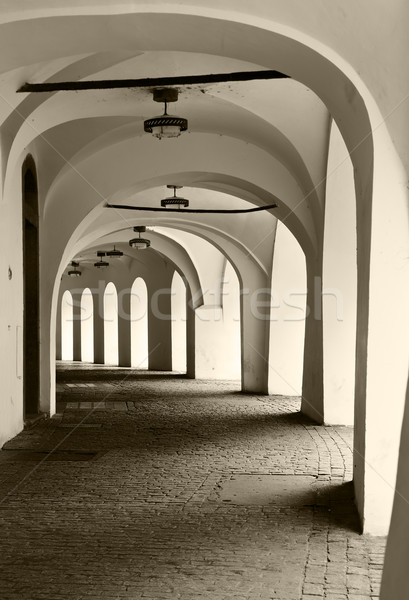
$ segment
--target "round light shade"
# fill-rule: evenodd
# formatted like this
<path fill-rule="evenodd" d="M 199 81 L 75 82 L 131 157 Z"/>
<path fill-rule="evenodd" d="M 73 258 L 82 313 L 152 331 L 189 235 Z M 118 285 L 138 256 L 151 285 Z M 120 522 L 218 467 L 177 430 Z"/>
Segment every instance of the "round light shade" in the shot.
<path fill-rule="evenodd" d="M 67 274 L 71 277 L 78 277 L 82 275 L 81 271 L 78 271 L 77 268 L 79 265 L 79 263 L 75 261 L 73 261 L 72 260 L 71 265 L 73 268 L 73 270 L 69 270 Z"/>
<path fill-rule="evenodd" d="M 106 256 L 115 258 L 119 258 L 123 256 L 123 252 L 119 250 L 116 250 L 115 245 L 114 246 L 113 250 L 108 251 L 106 252 Z"/>
<path fill-rule="evenodd" d="M 101 260 L 95 263 L 94 264 L 95 267 L 100 268 L 104 268 L 109 267 L 109 263 L 105 261 L 102 261 L 102 258 Z"/>
<path fill-rule="evenodd" d="M 164 102 L 164 114 L 144 121 L 144 128 L 145 132 L 148 132 L 159 139 L 166 138 L 171 138 L 178 137 L 182 132 L 187 130 L 188 124 L 187 119 L 173 115 L 168 115 L 167 110 L 167 106 L 169 102 L 176 102 L 178 98 L 178 90 L 174 88 L 158 88 L 153 91 L 153 98 L 155 102 Z"/>
<path fill-rule="evenodd" d="M 175 116 L 165 114 L 144 121 L 144 128 L 145 132 L 153 133 L 151 134 L 158 139 L 167 138 L 174 138 L 180 136 L 181 132 L 186 131 L 188 126 L 188 122 L 187 119 Z"/>
<path fill-rule="evenodd" d="M 176 189 L 181 189 L 183 186 L 171 184 L 168 184 L 166 188 L 173 189 L 174 195 L 171 197 L 165 198 L 161 200 L 161 206 L 163 207 L 172 206 L 176 206 L 177 208 L 184 207 L 189 207 L 189 200 L 184 198 L 176 196 Z"/>
<path fill-rule="evenodd" d="M 169 198 L 166 198 L 161 200 L 161 205 L 162 207 L 173 206 L 182 207 L 180 206 L 187 207 L 189 206 L 189 201 L 186 199 L 178 197 L 175 198 L 173 197 Z"/>
<path fill-rule="evenodd" d="M 140 237 L 129 240 L 129 244 L 132 248 L 140 250 L 147 249 L 151 244 L 150 240 L 143 238 Z"/>
<path fill-rule="evenodd" d="M 136 233 L 137 231 L 139 236 L 140 237 L 129 240 L 129 244 L 132 248 L 140 250 L 148 249 L 146 248 L 150 247 L 151 243 L 149 239 L 141 238 L 140 236 L 141 232 L 145 232 L 146 230 L 146 226 L 134 226 L 133 229 Z"/>

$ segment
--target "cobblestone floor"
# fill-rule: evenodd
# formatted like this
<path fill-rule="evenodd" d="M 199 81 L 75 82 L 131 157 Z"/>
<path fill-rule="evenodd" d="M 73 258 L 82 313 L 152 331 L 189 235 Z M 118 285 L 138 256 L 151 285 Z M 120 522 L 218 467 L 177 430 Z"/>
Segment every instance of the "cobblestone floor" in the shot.
<path fill-rule="evenodd" d="M 299 398 L 242 395 L 234 382 L 191 381 L 173 374 L 137 372 L 126 369 L 60 364 L 58 368 L 58 413 L 51 419 L 43 420 L 8 442 L 0 453 L 0 600 L 118 600 L 122 599 L 185 600 L 366 600 L 378 598 L 385 539 L 360 535 L 352 498 L 351 471 L 352 429 L 345 427 L 318 427 L 299 414 Z"/>

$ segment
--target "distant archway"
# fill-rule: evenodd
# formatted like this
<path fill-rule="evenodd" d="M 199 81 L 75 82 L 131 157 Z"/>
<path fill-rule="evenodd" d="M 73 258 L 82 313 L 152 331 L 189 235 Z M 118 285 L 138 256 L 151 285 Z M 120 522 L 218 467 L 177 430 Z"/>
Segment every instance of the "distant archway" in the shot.
<path fill-rule="evenodd" d="M 104 348 L 105 364 L 112 365 L 118 365 L 118 300 L 116 286 L 111 282 L 105 287 L 104 298 Z"/>
<path fill-rule="evenodd" d="M 172 371 L 186 372 L 187 359 L 186 340 L 186 323 L 187 319 L 186 302 L 186 286 L 182 278 L 176 270 L 172 279 L 171 290 L 171 313 L 172 317 L 171 326 L 172 352 Z"/>
<path fill-rule="evenodd" d="M 149 354 L 148 347 L 148 326 L 147 305 L 148 297 L 146 284 L 142 278 L 138 277 L 132 285 L 131 294 L 131 365 L 136 368 L 141 369 L 148 369 L 148 358 Z"/>
<path fill-rule="evenodd" d="M 73 361 L 73 299 L 70 291 L 66 290 L 63 295 L 61 302 L 61 356 L 62 360 L 66 360 Z"/>
<path fill-rule="evenodd" d="M 81 301 L 81 358 L 83 362 L 94 362 L 93 317 L 93 299 L 92 294 L 89 288 L 85 288 L 82 294 Z"/>
<path fill-rule="evenodd" d="M 29 155 L 24 162 L 22 173 L 23 203 L 23 274 L 24 296 L 24 356 L 23 361 L 24 367 L 24 416 L 38 413 L 39 409 L 40 363 L 39 332 L 39 231 L 38 194 L 36 170 L 33 158 Z"/>

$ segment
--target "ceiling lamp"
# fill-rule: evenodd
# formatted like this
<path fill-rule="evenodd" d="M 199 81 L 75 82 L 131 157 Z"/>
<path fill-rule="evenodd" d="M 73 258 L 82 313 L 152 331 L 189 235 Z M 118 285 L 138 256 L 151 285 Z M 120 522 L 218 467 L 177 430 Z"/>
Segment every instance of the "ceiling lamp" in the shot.
<path fill-rule="evenodd" d="M 82 274 L 82 272 L 77 270 L 77 268 L 79 265 L 79 263 L 72 260 L 71 265 L 73 268 L 73 270 L 69 270 L 68 273 L 69 276 L 74 277 L 80 277 Z"/>
<path fill-rule="evenodd" d="M 113 250 L 107 251 L 106 254 L 107 257 L 118 258 L 122 257 L 123 256 L 123 252 L 119 250 L 116 250 L 115 245 L 114 246 Z"/>
<path fill-rule="evenodd" d="M 147 249 L 151 244 L 150 240 L 143 238 L 140 237 L 140 234 L 146 231 L 146 227 L 144 226 L 135 226 L 132 230 L 139 233 L 139 237 L 129 240 L 129 245 L 133 248 L 140 250 Z"/>
<path fill-rule="evenodd" d="M 100 261 L 94 263 L 94 266 L 98 268 L 104 268 L 109 267 L 109 263 L 105 261 L 102 260 L 102 256 L 103 258 L 106 254 L 106 253 L 102 251 L 98 251 L 96 255 L 100 257 Z"/>
<path fill-rule="evenodd" d="M 189 200 L 179 197 L 176 196 L 176 189 L 180 189 L 184 186 L 171 185 L 167 185 L 167 188 L 175 190 L 174 191 L 173 197 L 166 198 L 161 200 L 161 206 L 164 207 L 173 206 L 177 206 L 178 208 L 183 207 L 188 207 L 189 205 Z"/>
<path fill-rule="evenodd" d="M 153 100 L 156 102 L 164 102 L 164 114 L 144 121 L 144 131 L 152 134 L 159 139 L 178 137 L 182 132 L 187 130 L 188 122 L 185 118 L 167 114 L 167 106 L 168 102 L 176 102 L 178 98 L 178 90 L 174 88 L 160 88 L 153 91 Z"/>

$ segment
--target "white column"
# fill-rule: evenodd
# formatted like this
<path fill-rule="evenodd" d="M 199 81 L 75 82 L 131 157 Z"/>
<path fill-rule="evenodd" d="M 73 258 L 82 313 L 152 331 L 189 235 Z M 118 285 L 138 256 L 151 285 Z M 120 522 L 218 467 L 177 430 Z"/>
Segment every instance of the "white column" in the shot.
<path fill-rule="evenodd" d="M 408 383 L 409 353 L 408 335 L 409 327 L 409 259 L 407 174 L 403 170 L 384 126 L 379 126 L 374 132 L 375 153 L 374 164 L 374 180 L 372 206 L 365 205 L 358 194 L 358 276 L 357 361 L 354 456 L 354 475 L 357 504 L 363 524 L 364 531 L 376 535 L 385 535 L 388 530 L 394 494 L 404 403 Z M 398 526 L 409 528 L 409 512 L 404 520 Z"/>
<path fill-rule="evenodd" d="M 357 290 L 356 213 L 355 194 L 352 163 L 345 144 L 337 127 L 333 122 L 331 130 L 327 170 L 325 212 L 323 264 L 323 333 L 324 355 L 324 423 L 351 425 L 354 419 L 355 354 L 356 332 Z"/>
<path fill-rule="evenodd" d="M 409 391 L 406 396 L 406 407 L 402 430 L 399 462 L 391 525 L 389 531 L 387 543 L 380 596 L 382 600 L 406 600 L 409 596 L 409 580 L 408 575 L 409 553 L 408 537 L 409 523 L 408 505 L 409 491 Z"/>
<path fill-rule="evenodd" d="M 272 303 L 270 319 L 269 376 L 269 394 L 302 395 L 303 362 L 305 327 L 306 297 L 306 268 L 304 254 L 296 239 L 283 223 L 278 222 L 274 246 L 272 277 Z"/>

